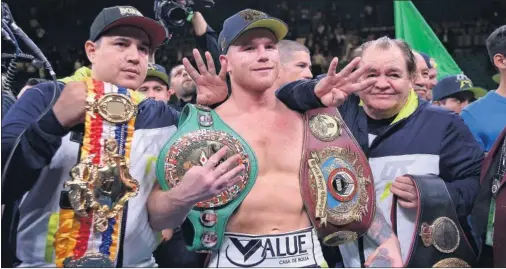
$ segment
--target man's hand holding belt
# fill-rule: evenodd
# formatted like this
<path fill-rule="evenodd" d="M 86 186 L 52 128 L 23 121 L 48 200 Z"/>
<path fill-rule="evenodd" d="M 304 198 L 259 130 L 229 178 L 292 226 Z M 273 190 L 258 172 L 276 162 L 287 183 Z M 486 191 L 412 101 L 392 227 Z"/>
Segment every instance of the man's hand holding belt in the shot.
<path fill-rule="evenodd" d="M 391 192 L 398 197 L 398 201 L 399 205 L 405 208 L 418 208 L 418 194 L 416 188 L 412 179 L 405 176 L 401 176 L 396 178 L 390 189 Z"/>
<path fill-rule="evenodd" d="M 61 94 L 57 100 L 53 107 L 53 112 L 56 118 L 63 127 L 67 128 L 71 128 L 80 123 L 84 123 L 85 116 L 86 110 L 87 86 L 85 82 L 68 82 L 63 89 Z"/>

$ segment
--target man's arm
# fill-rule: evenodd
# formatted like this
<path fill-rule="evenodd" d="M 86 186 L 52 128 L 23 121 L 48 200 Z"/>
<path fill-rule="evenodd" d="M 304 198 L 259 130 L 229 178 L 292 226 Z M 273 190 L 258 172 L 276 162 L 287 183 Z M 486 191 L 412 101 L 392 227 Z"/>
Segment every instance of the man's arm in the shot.
<path fill-rule="evenodd" d="M 2 122 L 2 172 L 6 174 L 5 179 L 2 183 L 2 204 L 14 201 L 20 199 L 34 184 L 39 175 L 40 171 L 49 164 L 56 151 L 61 146 L 61 138 L 68 133 L 68 130 L 61 126 L 52 109 L 38 121 L 37 120 L 50 103 L 53 96 L 54 88 L 52 82 L 40 84 L 26 92 L 13 106 Z M 19 143 L 13 153 L 9 166 L 5 167 L 8 158 L 16 143 L 19 136 L 26 128 L 26 130 L 20 138 Z M 60 83 L 56 93 L 58 97 L 64 85 Z"/>
<path fill-rule="evenodd" d="M 203 52 L 209 52 L 213 60 L 215 67 L 216 73 L 219 73 L 221 70 L 221 63 L 219 58 L 221 54 L 221 50 L 218 43 L 218 36 L 216 32 L 208 24 L 201 13 L 197 11 L 194 15 L 192 19 L 192 23 L 195 34 L 197 48 Z M 226 80 L 228 90 L 227 95 L 228 97 L 231 93 L 231 87 L 229 81 L 230 80 Z M 192 98 L 191 103 L 195 104 L 197 101 L 197 93 L 196 91 Z M 218 103 L 210 105 L 210 107 L 214 108 L 220 105 L 223 102 L 218 102 Z"/>
<path fill-rule="evenodd" d="M 154 230 L 159 231 L 166 229 L 175 229 L 181 225 L 190 211 L 194 206 L 181 198 L 180 188 L 175 188 L 170 191 L 163 191 L 160 187 L 158 183 L 156 183 L 148 199 L 148 203 L 149 221 Z"/>
<path fill-rule="evenodd" d="M 2 121 L 3 119 L 9 110 L 13 105 L 16 101 L 16 97 L 9 91 L 5 90 L 1 90 L 1 101 L 2 105 L 1 116 Z"/>
<path fill-rule="evenodd" d="M 330 63 L 327 74 L 321 75 L 315 79 L 309 80 L 301 80 L 290 83 L 283 86 L 276 92 L 276 96 L 291 109 L 301 112 L 326 106 L 329 107 L 339 107 L 347 101 L 348 97 L 356 92 L 364 90 L 374 85 L 378 81 L 374 78 L 362 78 L 363 74 L 371 67 L 367 65 L 363 65 L 359 67 L 360 58 L 356 57 L 337 74 L 336 71 L 339 59 L 335 58 Z"/>
<path fill-rule="evenodd" d="M 472 135 L 469 129 L 458 115 L 450 114 L 452 118 L 442 142 L 440 152 L 440 175 L 445 181 L 453 202 L 456 208 L 457 215 L 460 217 L 465 217 L 471 212 L 473 204 L 479 189 L 480 185 L 479 181 L 481 165 L 484 158 L 484 152 Z"/>
<path fill-rule="evenodd" d="M 391 227 L 386 220 L 382 211 L 379 207 L 377 207 L 373 221 L 366 234 L 375 242 L 379 245 L 383 244 L 386 241 L 393 238 L 397 239 Z"/>
<path fill-rule="evenodd" d="M 165 127 L 173 125 L 177 126 L 179 119 L 181 113 L 169 104 L 163 101 L 159 101 L 149 98 L 147 98 L 139 104 L 139 112 L 136 121 L 135 129 L 149 129 Z"/>
<path fill-rule="evenodd" d="M 214 61 L 217 73 L 219 73 L 221 69 L 221 64 L 219 60 L 219 57 L 221 53 L 221 50 L 218 44 L 218 38 L 217 34 L 207 23 L 201 13 L 197 11 L 194 15 L 192 19 L 192 23 L 196 38 L 197 48 L 201 51 L 208 51 L 211 55 Z"/>
<path fill-rule="evenodd" d="M 371 239 L 379 246 L 373 254 L 369 257 L 365 263 L 366 267 L 402 267 L 402 260 L 399 242 L 391 227 L 386 220 L 382 211 L 379 207 L 376 207 L 375 215 L 372 223 L 368 230 L 366 235 Z"/>
<path fill-rule="evenodd" d="M 322 74 L 315 79 L 307 80 L 298 80 L 284 85 L 276 91 L 276 95 L 278 99 L 282 102 L 289 108 L 296 111 L 300 112 L 304 112 L 313 109 L 319 108 L 324 106 L 316 95 L 314 89 L 316 85 L 323 76 Z"/>

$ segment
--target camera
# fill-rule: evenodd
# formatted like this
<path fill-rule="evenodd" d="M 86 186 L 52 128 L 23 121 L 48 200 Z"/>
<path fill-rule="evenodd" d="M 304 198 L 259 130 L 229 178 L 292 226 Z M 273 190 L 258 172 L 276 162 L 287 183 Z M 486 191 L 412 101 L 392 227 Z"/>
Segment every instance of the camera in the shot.
<path fill-rule="evenodd" d="M 193 14 L 193 11 L 199 8 L 210 8 L 214 6 L 214 0 L 155 0 L 155 4 L 154 8 L 155 14 L 156 19 L 161 21 L 167 28 L 175 28 L 183 26 L 190 15 Z"/>

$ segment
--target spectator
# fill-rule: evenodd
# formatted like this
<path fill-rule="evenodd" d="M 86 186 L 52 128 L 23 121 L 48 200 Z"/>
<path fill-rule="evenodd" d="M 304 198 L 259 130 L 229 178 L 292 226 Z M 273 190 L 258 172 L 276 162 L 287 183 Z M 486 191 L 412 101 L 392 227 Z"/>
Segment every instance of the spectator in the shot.
<path fill-rule="evenodd" d="M 416 93 L 422 100 L 427 100 L 428 91 L 429 91 L 427 86 L 429 79 L 429 68 L 426 62 L 421 54 L 417 52 L 413 51 L 414 56 L 415 56 L 417 72 L 417 76 L 414 81 L 413 86 Z"/>
<path fill-rule="evenodd" d="M 177 99 L 175 106 L 177 110 L 181 111 L 187 103 L 192 103 L 193 105 L 196 101 L 196 87 L 195 83 L 191 78 L 183 65 L 176 65 L 170 72 L 170 90 L 174 92 Z"/>
<path fill-rule="evenodd" d="M 159 101 L 163 101 L 167 102 L 170 98 L 174 91 L 169 90 L 169 79 L 164 67 L 156 64 L 150 64 L 147 74 L 146 78 L 141 86 L 136 90 L 149 98 L 152 98 Z"/>
<path fill-rule="evenodd" d="M 506 125 L 506 24 L 493 31 L 487 40 L 487 48 L 490 59 L 494 65 L 499 70 L 500 76 L 500 84 L 496 91 L 491 91 L 484 97 L 467 107 L 462 111 L 461 115 L 465 122 L 470 128 L 476 139 L 485 151 L 489 151 L 491 147 L 496 140 L 499 134 Z"/>
<path fill-rule="evenodd" d="M 455 75 L 447 76 L 437 83 L 433 90 L 433 104 L 440 106 L 455 112 L 455 113 L 459 113 L 467 106 L 478 99 L 484 96 L 487 92 L 485 91 L 473 86 L 471 81 L 466 75 L 460 74 L 462 75 Z"/>

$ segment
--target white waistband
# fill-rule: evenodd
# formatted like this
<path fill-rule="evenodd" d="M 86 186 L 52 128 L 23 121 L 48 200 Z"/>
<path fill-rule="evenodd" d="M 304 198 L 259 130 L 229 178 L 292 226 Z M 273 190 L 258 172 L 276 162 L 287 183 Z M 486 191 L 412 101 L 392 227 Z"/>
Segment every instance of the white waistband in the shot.
<path fill-rule="evenodd" d="M 208 267 L 310 267 L 320 267 L 325 263 L 316 232 L 312 227 L 305 229 L 282 234 L 258 236 L 259 235 L 251 235 L 231 233 L 226 233 L 221 247 L 219 253 L 213 253 Z"/>

